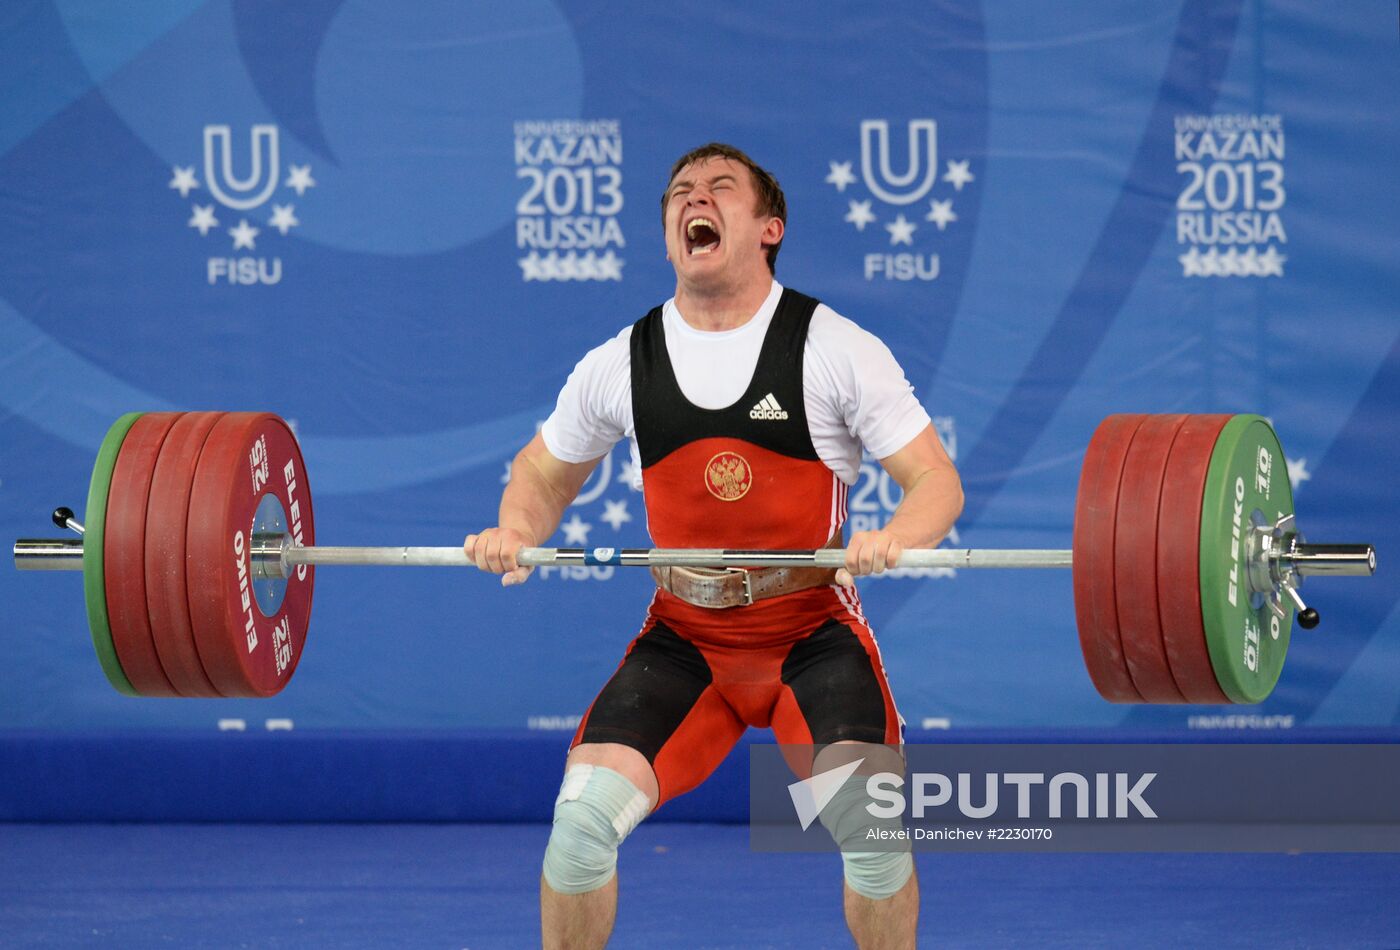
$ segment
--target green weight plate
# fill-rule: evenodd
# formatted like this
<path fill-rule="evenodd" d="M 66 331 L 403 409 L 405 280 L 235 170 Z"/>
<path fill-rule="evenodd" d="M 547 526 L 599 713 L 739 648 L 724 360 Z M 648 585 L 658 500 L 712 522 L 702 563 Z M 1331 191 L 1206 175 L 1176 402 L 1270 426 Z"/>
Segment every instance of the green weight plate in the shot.
<path fill-rule="evenodd" d="M 85 603 L 93 644 L 101 667 L 108 680 L 117 691 L 130 696 L 139 696 L 123 670 L 116 653 L 110 629 L 105 592 L 104 549 L 104 531 L 109 488 L 119 452 L 127 433 L 142 413 L 128 413 L 119 417 L 112 425 L 101 443 L 91 477 L 84 522 L 83 567 Z"/>
<path fill-rule="evenodd" d="M 1293 612 L 1285 599 L 1286 614 L 1279 619 L 1263 595 L 1251 595 L 1247 575 L 1246 555 L 1248 534 L 1254 522 L 1274 523 L 1280 516 L 1294 512 L 1285 458 L 1280 443 L 1266 420 L 1256 415 L 1236 415 L 1224 426 L 1215 444 L 1205 482 L 1200 535 L 1200 586 L 1205 636 L 1213 670 L 1223 692 L 1235 703 L 1259 703 L 1270 694 L 1280 675 L 1291 632 Z"/>

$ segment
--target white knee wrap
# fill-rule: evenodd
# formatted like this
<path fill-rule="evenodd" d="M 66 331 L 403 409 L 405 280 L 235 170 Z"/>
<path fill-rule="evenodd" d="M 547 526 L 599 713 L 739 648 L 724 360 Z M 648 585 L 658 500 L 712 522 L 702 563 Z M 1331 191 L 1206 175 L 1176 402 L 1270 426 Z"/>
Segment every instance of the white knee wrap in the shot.
<path fill-rule="evenodd" d="M 543 872 L 545 880 L 554 891 L 567 894 L 583 893 L 595 890 L 607 883 L 615 873 L 618 847 L 650 810 L 649 797 L 619 773 L 607 768 L 590 765 L 576 765 L 567 770 L 555 807 L 552 831 L 545 854 Z"/>
<path fill-rule="evenodd" d="M 820 813 L 820 819 L 841 850 L 845 879 L 853 890 L 865 897 L 878 900 L 893 896 L 907 883 L 914 869 L 909 842 L 901 838 L 880 838 L 879 833 L 903 829 L 899 818 L 882 819 L 871 815 L 865 806 L 873 801 L 866 791 L 867 776 L 855 775 L 848 779 Z M 878 851 L 865 850 L 876 841 L 880 842 Z"/>

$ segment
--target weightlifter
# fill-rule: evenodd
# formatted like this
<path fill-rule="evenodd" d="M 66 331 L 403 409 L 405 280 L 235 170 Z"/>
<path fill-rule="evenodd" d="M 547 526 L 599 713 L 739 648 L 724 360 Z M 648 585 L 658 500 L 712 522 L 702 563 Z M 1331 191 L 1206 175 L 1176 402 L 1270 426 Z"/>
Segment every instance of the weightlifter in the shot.
<path fill-rule="evenodd" d="M 903 726 L 852 578 L 885 570 L 906 548 L 934 546 L 947 534 L 963 506 L 960 479 L 899 365 L 883 342 L 816 300 L 780 285 L 773 276 L 787 221 L 784 195 L 774 177 L 737 148 L 712 142 L 677 159 L 661 201 L 665 247 L 677 279 L 674 297 L 581 358 L 541 430 L 516 456 L 500 504 L 498 525 L 467 536 L 464 550 L 480 569 L 502 574 L 503 585 L 522 584 L 532 569 L 516 564 L 518 549 L 546 542 L 599 460 L 626 437 L 641 480 L 651 538 L 660 547 L 807 549 L 842 545 L 847 488 L 857 480 L 863 444 L 905 491 L 887 526 L 851 535 L 843 569 L 783 568 L 719 571 L 653 568 L 658 589 L 617 671 L 598 694 L 572 741 L 544 862 L 540 896 L 545 947 L 602 947 L 611 931 L 617 906 L 617 847 L 648 813 L 706 780 L 748 726 L 771 727 L 780 743 L 818 747 L 817 772 L 859 749 L 899 754 Z M 843 848 L 845 917 L 860 947 L 913 947 L 919 899 L 911 854 L 853 850 L 872 820 L 858 806 L 864 784 L 853 778 L 821 815 Z"/>

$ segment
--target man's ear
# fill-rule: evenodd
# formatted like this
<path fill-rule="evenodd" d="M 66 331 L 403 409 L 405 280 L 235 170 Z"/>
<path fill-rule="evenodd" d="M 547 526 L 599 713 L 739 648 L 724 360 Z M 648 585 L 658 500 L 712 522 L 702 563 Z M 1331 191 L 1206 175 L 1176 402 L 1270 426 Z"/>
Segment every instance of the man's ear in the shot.
<path fill-rule="evenodd" d="M 785 226 L 783 221 L 776 217 L 772 217 L 768 221 L 761 233 L 761 244 L 764 246 L 771 246 L 780 242 L 783 238 L 785 231 Z"/>

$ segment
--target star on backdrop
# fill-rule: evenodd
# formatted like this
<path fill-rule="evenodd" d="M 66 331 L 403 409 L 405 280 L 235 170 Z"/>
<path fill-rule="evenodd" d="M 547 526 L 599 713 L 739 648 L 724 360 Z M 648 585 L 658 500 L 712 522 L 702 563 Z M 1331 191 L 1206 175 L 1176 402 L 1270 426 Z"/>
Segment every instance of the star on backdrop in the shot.
<path fill-rule="evenodd" d="M 635 479 L 637 475 L 637 468 L 629 457 L 620 467 L 620 472 L 616 479 L 617 482 L 628 486 L 631 490 L 636 491 L 640 490 L 635 487 Z"/>
<path fill-rule="evenodd" d="M 219 226 L 219 222 L 215 216 L 213 205 L 204 206 L 194 205 L 192 209 L 192 215 L 187 224 L 191 227 L 199 229 L 201 236 L 206 236 L 211 229 Z"/>
<path fill-rule="evenodd" d="M 876 217 L 871 210 L 871 200 L 862 201 L 850 200 L 849 205 L 849 210 L 844 220 L 854 224 L 858 231 L 863 231 L 866 225 L 875 221 Z"/>
<path fill-rule="evenodd" d="M 245 219 L 241 219 L 236 227 L 228 229 L 228 232 L 233 239 L 233 246 L 235 250 L 242 248 L 255 250 L 255 238 L 262 230 L 252 226 Z"/>
<path fill-rule="evenodd" d="M 897 216 L 895 221 L 885 225 L 886 230 L 890 231 L 890 245 L 902 244 L 913 245 L 912 237 L 917 228 L 915 224 L 907 220 L 902 213 Z"/>
<path fill-rule="evenodd" d="M 610 524 L 615 531 L 620 530 L 623 523 L 631 521 L 633 517 L 628 513 L 626 498 L 617 501 L 605 500 L 605 511 L 600 519 Z"/>
<path fill-rule="evenodd" d="M 1298 489 L 1302 482 L 1310 480 L 1312 476 L 1308 469 L 1308 461 L 1306 457 L 1302 457 L 1295 459 L 1287 459 L 1286 463 L 1291 486 L 1294 491 Z"/>
<path fill-rule="evenodd" d="M 172 170 L 173 177 L 169 183 L 168 187 L 179 190 L 181 197 L 186 198 L 189 192 L 200 187 L 195 179 L 193 166 L 186 167 L 174 166 Z"/>
<path fill-rule="evenodd" d="M 277 228 L 284 237 L 291 227 L 297 226 L 301 223 L 294 215 L 294 205 L 280 205 L 274 204 L 269 226 Z"/>
<path fill-rule="evenodd" d="M 312 179 L 310 165 L 290 165 L 284 186 L 294 189 L 300 197 L 304 195 L 306 189 L 315 186 L 316 182 Z"/>
<path fill-rule="evenodd" d="M 942 180 L 951 184 L 959 193 L 967 183 L 976 179 L 969 169 L 970 160 L 954 161 L 949 160 L 946 164 L 946 170 Z"/>
<path fill-rule="evenodd" d="M 830 172 L 824 181 L 835 186 L 839 192 L 843 192 L 847 186 L 854 183 L 856 179 L 852 171 L 852 162 L 829 162 Z"/>
<path fill-rule="evenodd" d="M 564 534 L 565 544 L 583 546 L 588 544 L 588 534 L 592 527 L 589 523 L 583 521 L 575 511 L 570 520 L 559 525 Z"/>
<path fill-rule="evenodd" d="M 934 222 L 940 231 L 945 230 L 948 223 L 957 220 L 957 216 L 952 209 L 952 199 L 943 201 L 935 200 L 930 201 L 930 210 L 925 220 Z"/>

